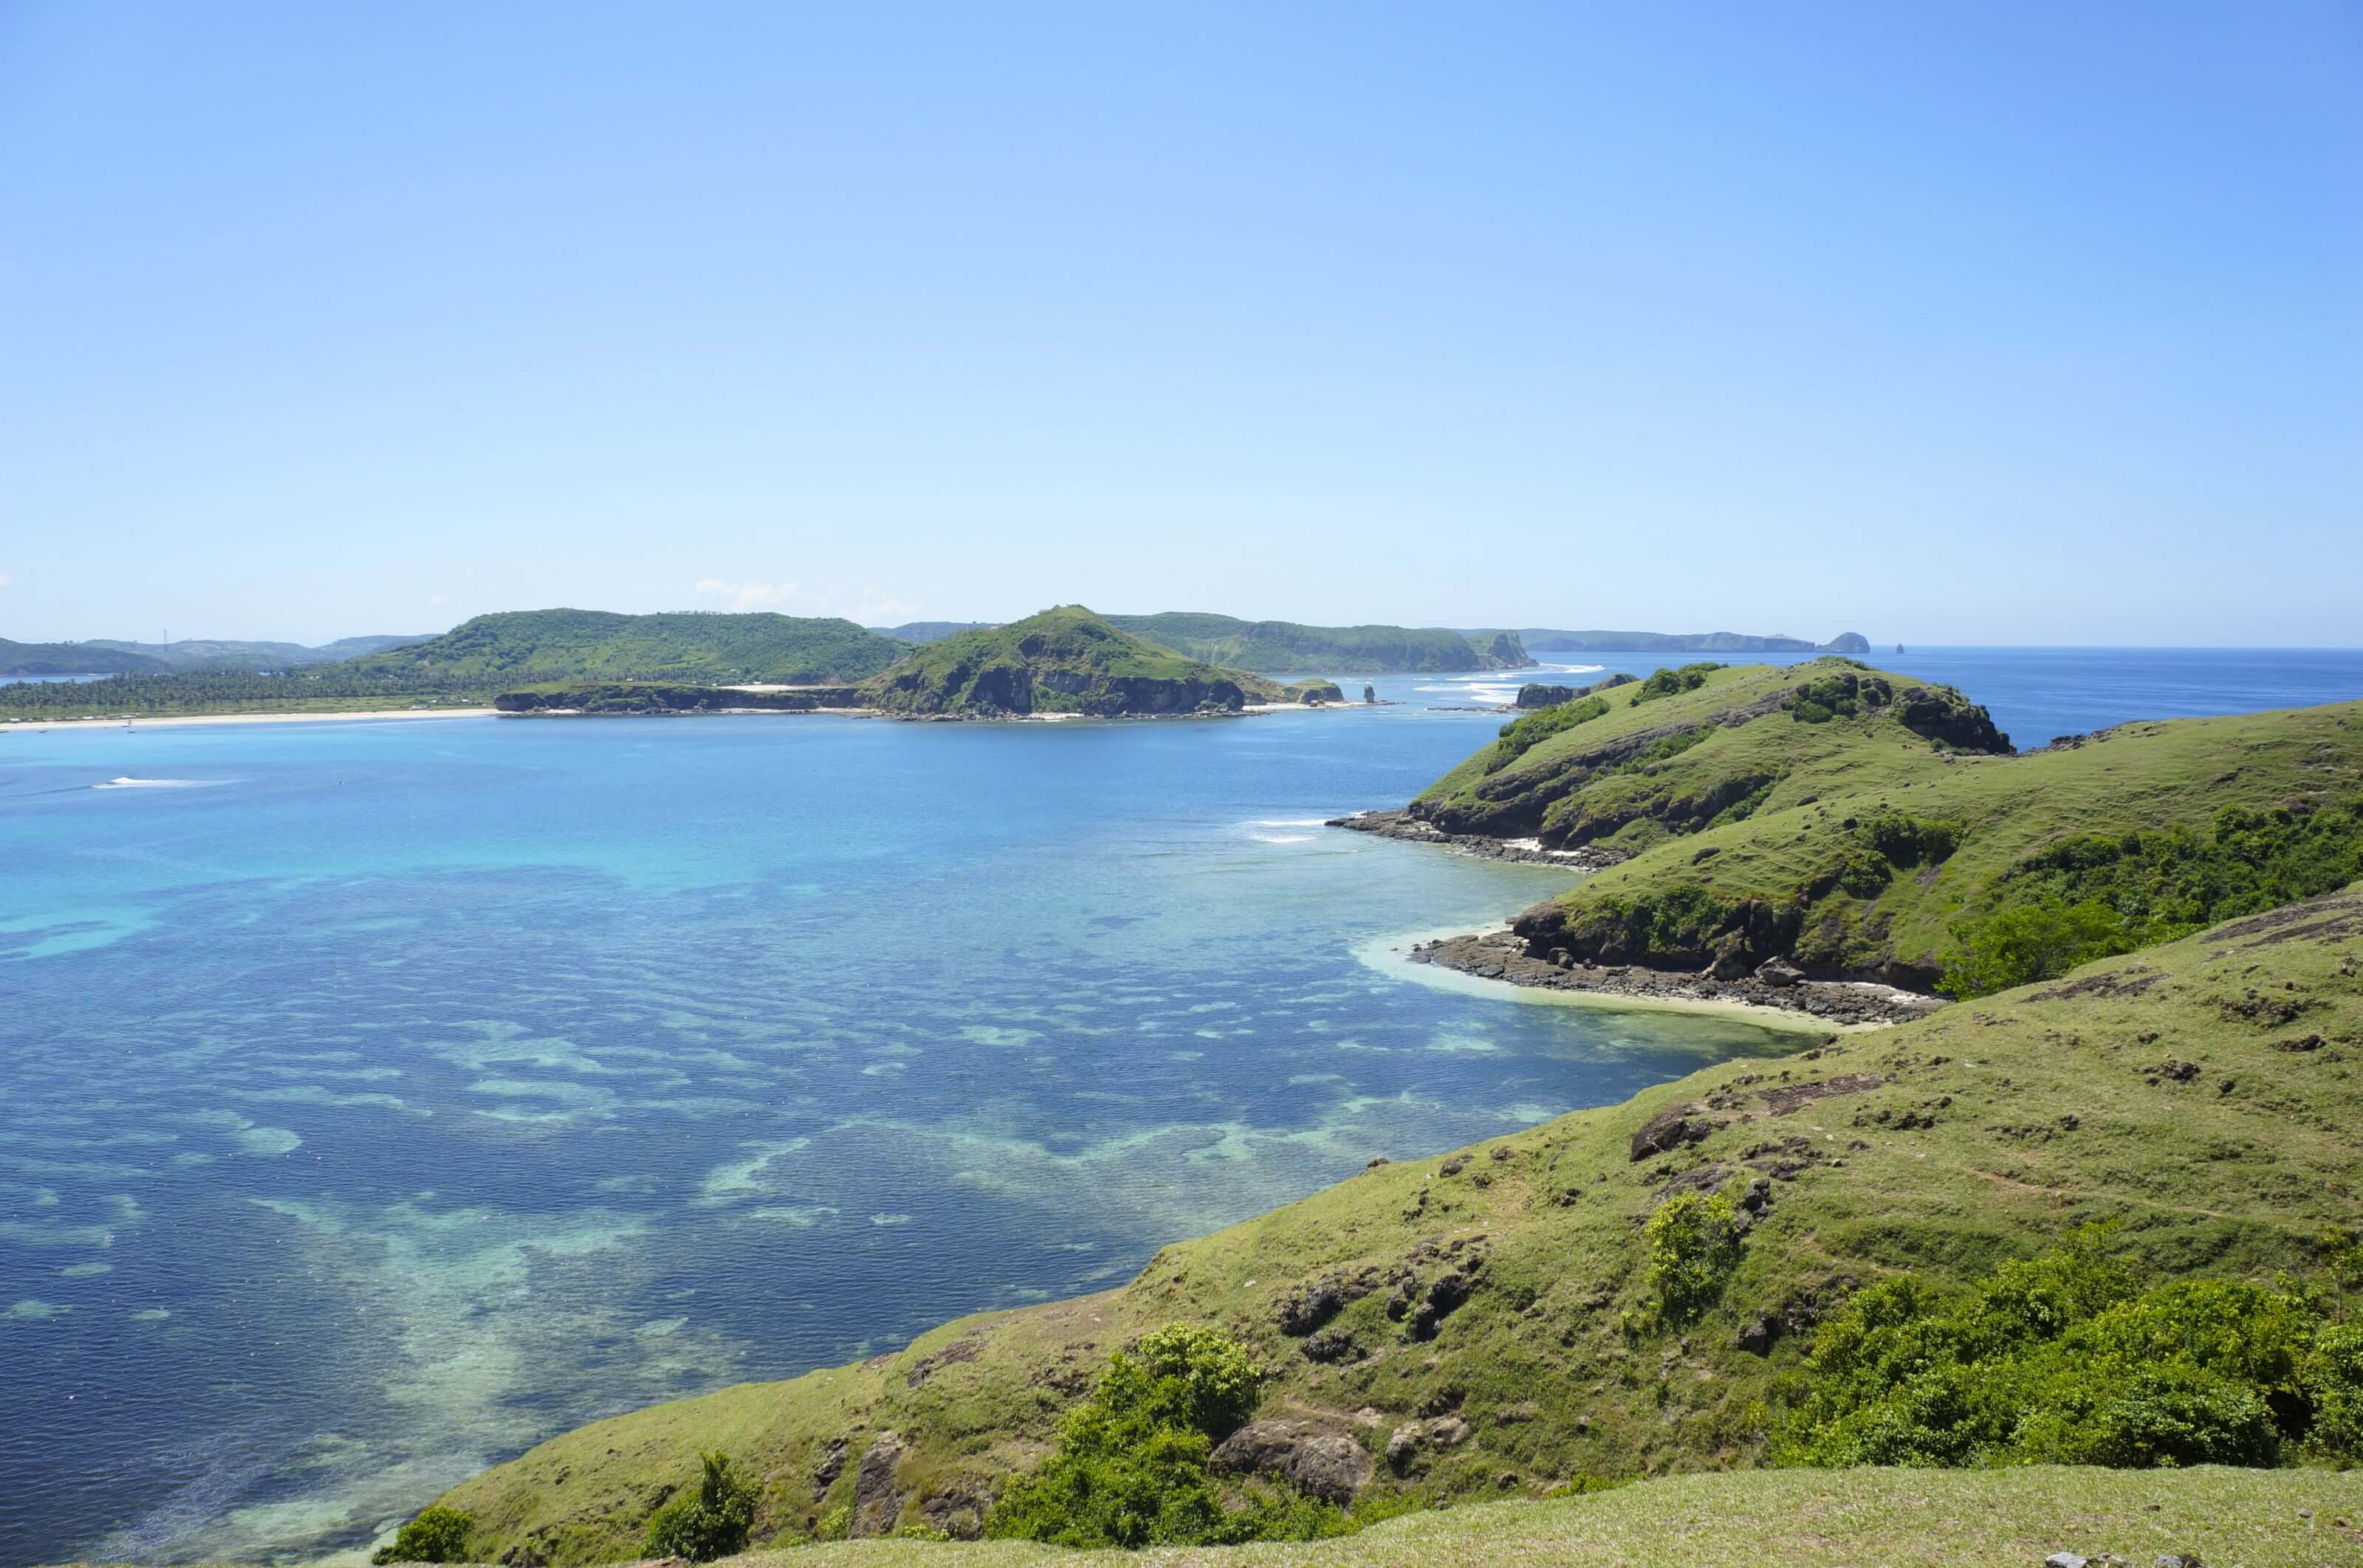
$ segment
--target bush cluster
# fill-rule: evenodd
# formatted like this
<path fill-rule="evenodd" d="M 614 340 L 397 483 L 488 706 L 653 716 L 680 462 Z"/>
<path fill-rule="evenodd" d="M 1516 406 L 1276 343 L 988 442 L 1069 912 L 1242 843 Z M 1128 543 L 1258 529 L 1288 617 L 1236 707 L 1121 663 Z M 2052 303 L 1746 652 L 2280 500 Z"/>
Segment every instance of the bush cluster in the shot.
<path fill-rule="evenodd" d="M 738 1472 L 728 1455 L 716 1452 L 701 1454 L 702 1476 L 696 1491 L 680 1493 L 657 1510 L 649 1521 L 644 1550 L 649 1557 L 677 1557 L 702 1563 L 745 1550 L 760 1498 L 756 1485 Z"/>
<path fill-rule="evenodd" d="M 1943 982 L 1947 993 L 1965 998 L 2058 977 L 2085 963 L 2181 936 L 2210 923 L 2322 895 L 2363 877 L 2363 798 L 2324 808 L 2222 809 L 2204 831 L 2184 824 L 2114 836 L 2087 835 L 2065 841 L 2014 867 L 1982 917 L 1956 929 L 1963 949 Z"/>
<path fill-rule="evenodd" d="M 1704 1193 L 1688 1190 L 1669 1199 L 1655 1209 L 1644 1227 L 1647 1254 L 1643 1281 L 1651 1297 L 1650 1309 L 1659 1323 L 1679 1327 L 1692 1321 L 1716 1302 L 1740 1257 L 1743 1229 L 1740 1208 L 1731 1192 Z M 1644 1320 L 1628 1326 L 1643 1326 Z"/>
<path fill-rule="evenodd" d="M 1675 668 L 1659 668 L 1642 682 L 1633 700 L 1636 704 L 1695 690 L 1703 685 L 1708 675 L 1726 667 L 1721 663 L 1713 661 L 1699 661 Z"/>
<path fill-rule="evenodd" d="M 1181 1323 L 1151 1331 L 1131 1351 L 1114 1353 L 1095 1393 L 1061 1420 L 1056 1448 L 1038 1470 L 1009 1483 L 986 1516 L 985 1534 L 1082 1548 L 1223 1544 L 1259 1540 L 1305 1540 L 1345 1530 L 1344 1512 L 1282 1485 L 1227 1496 L 1218 1492 L 1207 1466 L 1214 1445 L 1244 1423 L 1256 1405 L 1262 1375 L 1240 1343 L 1215 1329 Z"/>
<path fill-rule="evenodd" d="M 451 1563 L 468 1562 L 466 1541 L 474 1521 L 468 1513 L 443 1505 L 430 1506 L 397 1530 L 394 1541 L 372 1553 L 372 1562 L 378 1564 L 399 1562 Z"/>
<path fill-rule="evenodd" d="M 2143 1288 L 2089 1229 L 2064 1249 L 2002 1266 L 1965 1295 L 1947 1296 L 1910 1275 L 1865 1288 L 1816 1333 L 1805 1379 L 1773 1444 L 1776 1459 L 1814 1465 L 2080 1463 L 2135 1468 L 2200 1463 L 2271 1465 L 2299 1449 L 2342 1460 L 2363 1453 L 2363 1330 L 2333 1323 L 2294 1289 L 2206 1277 Z"/>

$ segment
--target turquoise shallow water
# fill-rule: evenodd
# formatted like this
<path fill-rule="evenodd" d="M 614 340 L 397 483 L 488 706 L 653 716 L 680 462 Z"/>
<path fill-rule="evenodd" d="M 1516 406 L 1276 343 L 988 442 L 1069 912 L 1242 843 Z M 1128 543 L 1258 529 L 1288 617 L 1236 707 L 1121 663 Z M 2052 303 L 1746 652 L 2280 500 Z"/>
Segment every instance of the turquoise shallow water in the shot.
<path fill-rule="evenodd" d="M 1419 932 L 1497 920 L 1563 884 L 1553 870 L 1497 865 L 1321 829 L 1322 815 L 1401 801 L 1492 734 L 1499 715 L 1431 711 L 1505 695 L 1502 678 L 1382 680 L 1402 707 L 1198 723 L 908 726 L 813 717 L 225 726 L 0 734 L 0 1561 L 306 1555 L 359 1543 L 460 1476 L 584 1419 L 734 1380 L 778 1376 L 896 1346 L 946 1316 L 1119 1283 L 1164 1242 L 1249 1216 L 1388 1155 L 1450 1147 L 1664 1079 L 1716 1056 L 1794 1043 L 1742 1021 L 1554 1006 L 1442 988 L 1372 957 Z M 2031 737 L 2153 712 L 2325 700 L 2363 690 L 2356 655 L 2210 664 L 2214 656 L 2001 657 L 1941 649 L 1927 657 Z"/>
<path fill-rule="evenodd" d="M 1502 918 L 1563 878 L 1322 829 L 1319 816 L 1403 799 L 1489 734 L 1498 716 L 1428 712 L 1405 681 L 1406 707 L 1201 723 L 958 727 L 790 718 L 563 722 L 469 721 L 19 733 L 0 743 L 0 974 L 7 993 L 0 1081 L 0 1535 L 6 1561 L 309 1553 L 360 1540 L 463 1474 L 586 1418 L 732 1380 L 781 1375 L 889 1348 L 947 1316 L 1118 1283 L 1164 1242 L 1249 1216 L 1387 1155 L 1437 1150 L 1607 1099 L 1729 1052 L 1787 1048 L 1753 1025 L 1527 1004 L 1443 989 L 1357 956 L 1382 938 Z"/>

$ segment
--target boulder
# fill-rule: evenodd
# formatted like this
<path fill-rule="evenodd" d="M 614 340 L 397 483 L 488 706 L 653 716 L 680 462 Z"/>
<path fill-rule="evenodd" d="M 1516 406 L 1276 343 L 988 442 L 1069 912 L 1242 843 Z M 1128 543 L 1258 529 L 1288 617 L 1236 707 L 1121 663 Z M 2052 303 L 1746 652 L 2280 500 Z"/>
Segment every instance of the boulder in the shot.
<path fill-rule="evenodd" d="M 1709 977 L 1721 980 L 1734 980 L 1745 977 L 1750 967 L 1744 937 L 1736 932 L 1725 936 L 1718 944 L 1707 968 Z"/>
<path fill-rule="evenodd" d="M 1804 972 L 1783 957 L 1776 956 L 1768 960 L 1755 970 L 1755 977 L 1763 984 L 1781 988 L 1794 987 L 1807 979 Z"/>
<path fill-rule="evenodd" d="M 1346 1504 L 1371 1479 L 1373 1467 L 1370 1455 L 1355 1437 L 1313 1420 L 1259 1419 L 1240 1427 L 1213 1451 L 1208 1464 L 1216 1474 L 1260 1475 L 1290 1484 L 1307 1494 L 1334 1503 Z"/>
<path fill-rule="evenodd" d="M 1658 1114 L 1633 1135 L 1629 1146 L 1629 1160 L 1636 1162 L 1703 1140 L 1713 1130 L 1713 1124 L 1700 1116 L 1700 1106 L 1686 1103 Z"/>
<path fill-rule="evenodd" d="M 1777 1320 L 1769 1316 L 1759 1316 L 1741 1325 L 1736 1338 L 1736 1349 L 1759 1356 L 1769 1355 L 1781 1326 Z"/>

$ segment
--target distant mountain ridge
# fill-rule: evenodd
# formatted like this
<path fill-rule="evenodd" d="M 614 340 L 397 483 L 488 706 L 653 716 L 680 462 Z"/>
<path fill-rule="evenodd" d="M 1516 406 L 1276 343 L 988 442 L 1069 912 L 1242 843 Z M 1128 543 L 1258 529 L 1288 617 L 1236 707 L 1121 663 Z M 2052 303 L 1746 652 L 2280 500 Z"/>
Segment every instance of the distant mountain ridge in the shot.
<path fill-rule="evenodd" d="M 1531 652 L 1638 652 L 1830 653 L 1858 657 L 1870 652 L 1870 643 L 1859 633 L 1846 632 L 1823 644 L 1784 635 L 1756 635 L 1732 633 L 1675 634 L 1603 630 L 1567 630 L 1548 628 L 1519 628 L 1514 633 Z M 1473 638 L 1492 634 L 1484 631 L 1470 631 L 1464 634 Z"/>
<path fill-rule="evenodd" d="M 161 660 L 102 643 L 20 643 L 0 637 L 0 676 L 48 676 L 165 673 L 171 668 Z"/>
<path fill-rule="evenodd" d="M 441 636 L 348 660 L 345 668 L 361 674 L 415 674 L 505 683 L 574 679 L 801 684 L 857 681 L 882 671 L 909 651 L 906 645 L 839 618 L 803 618 L 765 612 L 734 613 L 689 612 L 634 615 L 607 612 L 556 609 L 478 615 Z"/>
<path fill-rule="evenodd" d="M 428 633 L 411 635 L 368 635 L 347 637 L 316 646 L 289 642 L 224 639 L 182 639 L 161 645 L 115 639 L 92 639 L 75 646 L 108 649 L 154 661 L 166 669 L 252 670 L 298 668 L 330 663 L 429 640 L 438 634 Z"/>

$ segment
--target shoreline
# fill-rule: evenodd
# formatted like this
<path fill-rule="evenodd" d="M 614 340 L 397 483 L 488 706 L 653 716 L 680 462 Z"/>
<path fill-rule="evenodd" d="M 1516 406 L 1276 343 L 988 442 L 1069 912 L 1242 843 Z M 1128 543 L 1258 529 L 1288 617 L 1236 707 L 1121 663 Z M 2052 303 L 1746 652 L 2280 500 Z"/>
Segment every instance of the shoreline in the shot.
<path fill-rule="evenodd" d="M 1639 966 L 1560 966 L 1528 954 L 1525 944 L 1505 923 L 1491 930 L 1438 938 L 1414 946 L 1403 955 L 1409 964 L 1432 966 L 1480 980 L 1570 999 L 1590 999 L 1597 1005 L 1650 1004 L 1692 1010 L 1737 1010 L 1781 1019 L 1794 1027 L 1848 1030 L 1882 1028 L 1925 1018 L 1947 1005 L 1943 999 L 1869 981 L 1797 979 L 1780 986 L 1752 977 L 1723 981 L 1703 972 L 1654 969 Z"/>
<path fill-rule="evenodd" d="M 1504 977 L 1494 977 L 1422 956 L 1422 952 L 1448 942 L 1509 935 L 1507 924 L 1479 933 L 1415 932 L 1380 938 L 1355 950 L 1358 960 L 1378 972 L 1456 993 L 1529 1005 L 1564 1007 L 1614 1013 L 1658 1013 L 1747 1023 L 1754 1027 L 1820 1039 L 1886 1027 L 1883 1023 L 1846 1021 L 1736 997 L 1693 996 L 1523 984 Z"/>
<path fill-rule="evenodd" d="M 1537 838 L 1500 839 L 1484 835 L 1449 834 L 1411 815 L 1408 810 L 1368 810 L 1325 821 L 1324 825 L 1411 843 L 1423 844 L 1477 857 L 1558 867 L 1574 872 L 1591 872 L 1606 869 L 1630 857 L 1621 852 L 1587 846 L 1570 850 L 1547 849 Z"/>
<path fill-rule="evenodd" d="M 496 709 L 485 708 L 416 709 L 324 712 L 91 716 L 0 722 L 0 734 L 44 732 L 54 729 L 132 729 L 221 724 L 409 721 L 498 716 Z"/>

